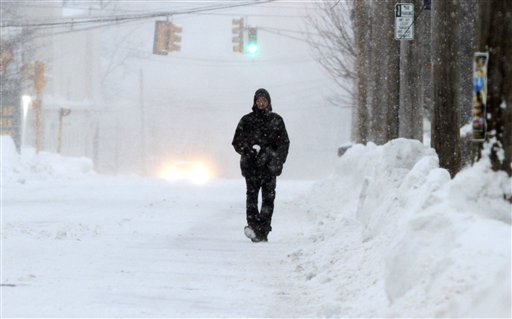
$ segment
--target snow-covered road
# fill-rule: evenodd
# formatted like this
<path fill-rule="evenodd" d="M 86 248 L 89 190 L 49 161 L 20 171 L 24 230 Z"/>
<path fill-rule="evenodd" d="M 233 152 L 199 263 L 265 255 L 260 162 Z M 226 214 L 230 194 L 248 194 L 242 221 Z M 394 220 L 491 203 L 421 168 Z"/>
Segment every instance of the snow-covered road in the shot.
<path fill-rule="evenodd" d="M 1 200 L 2 216 L 1 317 L 338 317 L 511 317 L 511 279 L 512 206 L 506 198 L 512 198 L 512 179 L 504 173 L 491 171 L 489 161 L 482 160 L 451 179 L 447 171 L 439 167 L 436 152 L 416 141 L 399 139 L 383 145 L 354 145 L 340 160 L 332 177 L 315 182 L 278 180 L 276 207 L 269 243 L 253 243 L 243 236 L 245 221 L 245 185 L 243 180 L 215 180 L 204 186 L 128 177 L 105 177 L 94 174 L 90 159 L 68 158 L 49 153 L 18 155 L 12 142 L 3 140 Z"/>
<path fill-rule="evenodd" d="M 302 230 L 304 219 L 296 218 L 286 203 L 308 186 L 307 182 L 279 182 L 273 232 L 268 243 L 251 243 L 242 233 L 245 220 L 244 181 L 216 181 L 203 187 L 190 185 L 132 179 L 114 179 L 95 177 L 79 181 L 30 183 L 26 185 L 12 185 L 4 189 L 3 216 L 3 315 L 29 317 L 116 317 L 153 316 L 232 317 L 281 317 L 300 314 L 295 306 L 299 297 L 290 276 L 291 267 L 285 257 L 301 239 L 296 235 Z"/>

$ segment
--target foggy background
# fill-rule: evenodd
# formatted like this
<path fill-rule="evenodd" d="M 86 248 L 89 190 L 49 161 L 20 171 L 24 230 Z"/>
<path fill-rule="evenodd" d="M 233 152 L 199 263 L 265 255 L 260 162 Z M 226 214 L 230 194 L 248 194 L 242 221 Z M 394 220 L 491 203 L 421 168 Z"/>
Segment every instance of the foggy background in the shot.
<path fill-rule="evenodd" d="M 332 172 L 338 146 L 349 141 L 351 112 L 348 105 L 335 105 L 327 100 L 338 94 L 331 79 L 314 58 L 312 49 L 305 40 L 307 27 L 304 17 L 316 7 L 313 1 L 293 2 L 278 2 L 212 11 L 206 13 L 170 16 L 169 20 L 182 28 L 181 51 L 162 56 L 152 54 L 155 22 L 166 19 L 161 17 L 96 28 L 87 31 L 58 34 L 39 39 L 51 52 L 47 68 L 48 90 L 43 97 L 43 109 L 55 104 L 66 104 L 73 112 L 64 119 L 62 155 L 81 155 L 71 137 L 78 124 L 76 117 L 83 101 L 94 106 L 86 112 L 91 120 L 82 139 L 91 141 L 84 154 L 94 159 L 96 169 L 103 174 L 142 174 L 154 176 L 165 163 L 186 160 L 203 161 L 214 170 L 216 176 L 228 178 L 240 177 L 239 158 L 231 146 L 234 131 L 240 118 L 251 111 L 254 92 L 259 88 L 266 88 L 271 95 L 273 110 L 283 117 L 291 140 L 289 156 L 283 172 L 284 178 L 318 178 L 327 176 Z M 55 10 L 62 18 L 160 12 L 212 6 L 220 2 L 130 1 L 111 1 L 109 6 L 103 8 L 85 3 L 69 1 Z M 257 27 L 260 51 L 255 58 L 233 52 L 232 33 L 232 19 L 242 18 L 247 26 Z M 57 68 L 62 64 L 60 74 L 73 69 L 76 74 L 85 74 L 85 79 L 81 81 L 72 76 L 56 85 Z M 48 115 L 45 121 L 46 150 L 52 151 L 49 134 L 57 126 Z M 43 19 L 43 7 L 51 5 L 47 4 L 32 7 L 30 15 L 36 19 Z M 84 87 L 87 93 L 81 100 L 70 86 Z M 77 51 L 80 45 L 84 45 L 93 55 Z M 31 144 L 31 132 L 24 137 L 24 144 Z M 85 44 L 81 44 L 78 39 L 85 39 Z"/>

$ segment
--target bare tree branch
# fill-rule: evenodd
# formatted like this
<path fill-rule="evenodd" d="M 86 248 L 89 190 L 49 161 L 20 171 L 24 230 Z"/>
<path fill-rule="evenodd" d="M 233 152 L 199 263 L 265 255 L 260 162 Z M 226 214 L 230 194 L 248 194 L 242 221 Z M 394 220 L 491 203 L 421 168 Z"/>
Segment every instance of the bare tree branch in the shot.
<path fill-rule="evenodd" d="M 333 79 L 340 89 L 339 99 L 338 104 L 352 104 L 354 91 L 353 89 L 356 76 L 354 67 L 356 54 L 352 29 L 352 4 L 349 2 L 343 2 L 339 1 L 334 5 L 327 3 L 319 3 L 317 7 L 308 14 L 307 20 L 308 24 L 316 32 L 307 32 L 308 36 L 308 40 L 318 61 Z M 329 100 L 332 102 L 333 98 Z"/>

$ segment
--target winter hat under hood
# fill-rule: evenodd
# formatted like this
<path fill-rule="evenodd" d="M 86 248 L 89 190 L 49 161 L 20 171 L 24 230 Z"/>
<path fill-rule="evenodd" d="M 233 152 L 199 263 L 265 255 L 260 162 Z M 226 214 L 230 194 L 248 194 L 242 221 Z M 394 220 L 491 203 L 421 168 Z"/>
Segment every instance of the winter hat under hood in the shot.
<path fill-rule="evenodd" d="M 254 97 L 252 110 L 254 111 L 258 110 L 256 106 L 256 100 L 260 97 L 262 96 L 266 98 L 268 102 L 268 106 L 267 109 L 268 111 L 272 111 L 271 99 L 269 94 L 267 90 L 263 88 L 260 88 L 255 92 Z"/>

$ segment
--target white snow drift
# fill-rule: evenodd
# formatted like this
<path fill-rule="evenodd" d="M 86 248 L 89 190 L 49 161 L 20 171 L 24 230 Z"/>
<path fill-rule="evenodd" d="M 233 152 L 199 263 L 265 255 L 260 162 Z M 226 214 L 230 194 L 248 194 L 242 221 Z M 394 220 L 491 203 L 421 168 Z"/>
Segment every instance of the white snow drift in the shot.
<path fill-rule="evenodd" d="M 512 196 L 511 179 L 502 172 L 492 172 L 486 159 L 462 171 L 452 181 L 446 170 L 439 168 L 436 152 L 416 141 L 399 139 L 383 145 L 355 145 L 342 156 L 332 177 L 315 183 L 279 180 L 275 216 L 269 244 L 253 244 L 242 236 L 245 200 L 243 181 L 216 181 L 202 187 L 130 178 L 107 178 L 94 174 L 90 160 L 64 158 L 54 154 L 16 153 L 10 140 L 2 138 L 2 316 L 61 316 L 181 317 L 384 317 L 388 316 L 453 317 L 511 317 L 511 204 L 503 198 Z"/>
<path fill-rule="evenodd" d="M 473 167 L 463 171 L 452 180 L 446 170 L 439 168 L 437 156 L 433 150 L 415 141 L 398 139 L 381 146 L 371 144 L 367 146 L 357 145 L 349 150 L 340 160 L 336 173 L 332 178 L 318 183 L 298 205 L 306 210 L 317 225 L 309 234 L 311 243 L 294 254 L 304 281 L 305 288 L 318 291 L 314 297 L 324 307 L 317 315 L 364 316 L 435 316 L 450 317 L 497 316 L 510 317 L 511 307 L 511 204 L 503 199 L 511 196 L 511 180 L 504 172 L 491 172 L 488 161 L 482 160 Z"/>

